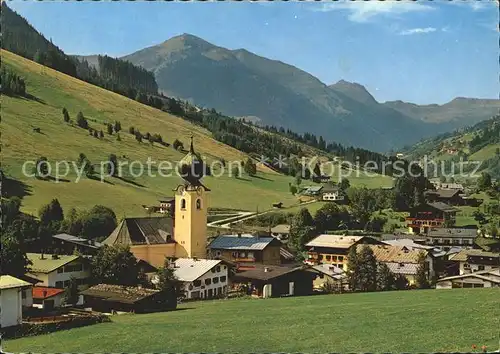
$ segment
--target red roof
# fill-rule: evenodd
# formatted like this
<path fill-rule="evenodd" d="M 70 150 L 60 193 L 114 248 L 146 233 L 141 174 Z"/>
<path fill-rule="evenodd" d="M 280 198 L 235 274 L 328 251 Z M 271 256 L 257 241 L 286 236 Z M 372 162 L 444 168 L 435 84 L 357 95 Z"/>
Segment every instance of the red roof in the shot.
<path fill-rule="evenodd" d="M 46 299 L 62 293 L 65 291 L 62 289 L 52 288 L 48 287 L 34 286 L 32 289 L 32 293 L 33 299 Z"/>

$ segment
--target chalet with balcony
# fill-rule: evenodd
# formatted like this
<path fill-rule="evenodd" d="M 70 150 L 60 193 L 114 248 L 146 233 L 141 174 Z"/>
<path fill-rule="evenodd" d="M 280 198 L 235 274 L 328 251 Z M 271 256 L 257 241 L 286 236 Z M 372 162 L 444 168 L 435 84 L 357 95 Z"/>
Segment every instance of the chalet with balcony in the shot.
<path fill-rule="evenodd" d="M 500 287 L 500 268 L 497 269 L 478 271 L 470 273 L 442 278 L 437 280 L 436 285 L 436 289 L 470 288 L 483 288 Z"/>
<path fill-rule="evenodd" d="M 224 259 L 237 264 L 241 266 L 258 264 L 277 265 L 282 264 L 282 244 L 276 237 L 270 237 L 256 236 L 249 234 L 238 234 L 236 235 L 222 235 L 217 237 L 210 243 L 208 247 L 211 258 Z"/>
<path fill-rule="evenodd" d="M 345 196 L 343 191 L 336 185 L 329 183 L 324 186 L 321 191 L 322 195 L 322 200 L 325 201 L 330 201 L 338 203 L 343 203 L 345 200 Z"/>
<path fill-rule="evenodd" d="M 434 247 L 446 250 L 446 251 L 450 249 L 450 247 L 458 247 L 469 248 L 473 247 L 475 239 L 477 236 L 477 228 L 435 228 L 433 227 L 428 229 L 427 233 L 423 235 L 426 244 Z"/>
<path fill-rule="evenodd" d="M 447 204 L 440 202 L 433 203 L 425 203 L 411 208 L 409 212 L 410 216 L 406 218 L 409 233 L 414 234 L 420 234 L 427 233 L 430 228 L 449 227 L 455 225 L 457 209 Z"/>
<path fill-rule="evenodd" d="M 378 244 L 380 242 L 370 237 L 361 236 L 337 235 L 321 234 L 305 245 L 308 255 L 306 263 L 311 265 L 326 264 L 334 265 L 346 271 L 347 271 L 347 256 L 351 247 L 353 247 L 359 244 Z"/>
<path fill-rule="evenodd" d="M 500 267 L 500 253 L 494 252 L 487 252 L 482 250 L 474 249 L 463 249 L 463 250 L 449 258 L 450 261 L 458 263 L 459 275 L 461 275 L 479 271 L 487 270 L 491 270 Z"/>

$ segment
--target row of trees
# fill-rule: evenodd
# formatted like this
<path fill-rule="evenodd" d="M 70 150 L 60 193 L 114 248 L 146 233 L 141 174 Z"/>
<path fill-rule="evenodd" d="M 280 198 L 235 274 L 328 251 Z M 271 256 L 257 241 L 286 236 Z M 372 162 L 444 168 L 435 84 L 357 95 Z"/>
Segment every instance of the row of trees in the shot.
<path fill-rule="evenodd" d="M 26 96 L 26 87 L 24 79 L 11 70 L 3 66 L 0 71 L 1 93 L 11 96 Z"/>
<path fill-rule="evenodd" d="M 408 279 L 402 274 L 394 274 L 386 264 L 377 261 L 373 251 L 369 246 L 365 245 L 359 248 L 351 247 L 348 256 L 348 265 L 347 278 L 350 290 L 363 292 L 372 291 L 403 290 L 409 287 Z M 417 271 L 415 279 L 415 284 L 417 288 L 424 289 L 429 288 L 430 284 L 428 276 L 429 272 L 428 266 L 423 252 L 419 254 L 418 261 Z"/>

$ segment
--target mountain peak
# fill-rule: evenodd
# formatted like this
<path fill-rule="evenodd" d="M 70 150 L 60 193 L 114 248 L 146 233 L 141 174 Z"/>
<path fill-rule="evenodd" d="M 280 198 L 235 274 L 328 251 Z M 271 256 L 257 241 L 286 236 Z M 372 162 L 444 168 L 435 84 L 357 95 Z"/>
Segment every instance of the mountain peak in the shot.
<path fill-rule="evenodd" d="M 374 98 L 364 86 L 358 83 L 348 81 L 341 79 L 336 83 L 328 87 L 347 96 L 357 101 L 368 104 L 378 103 Z"/>
<path fill-rule="evenodd" d="M 162 46 L 169 46 L 185 48 L 189 47 L 194 48 L 198 48 L 203 50 L 207 48 L 214 47 L 214 45 L 197 36 L 187 33 L 183 33 L 183 34 L 172 37 L 164 42 L 163 41 Z"/>

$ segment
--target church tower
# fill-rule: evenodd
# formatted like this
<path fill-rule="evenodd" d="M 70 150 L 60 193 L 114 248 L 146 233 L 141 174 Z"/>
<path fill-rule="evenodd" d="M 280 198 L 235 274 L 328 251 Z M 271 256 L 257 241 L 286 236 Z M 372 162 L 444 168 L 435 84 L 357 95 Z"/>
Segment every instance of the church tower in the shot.
<path fill-rule="evenodd" d="M 195 258 L 206 258 L 207 238 L 207 211 L 208 207 L 207 198 L 207 192 L 210 190 L 204 186 L 200 181 L 204 174 L 205 170 L 204 164 L 199 154 L 195 153 L 193 145 L 193 139 L 191 136 L 191 143 L 189 153 L 178 163 L 178 172 L 185 182 L 181 185 L 179 185 L 175 191 L 175 208 L 174 239 L 177 243 L 176 248 L 176 257 L 180 258 L 184 257 Z"/>

